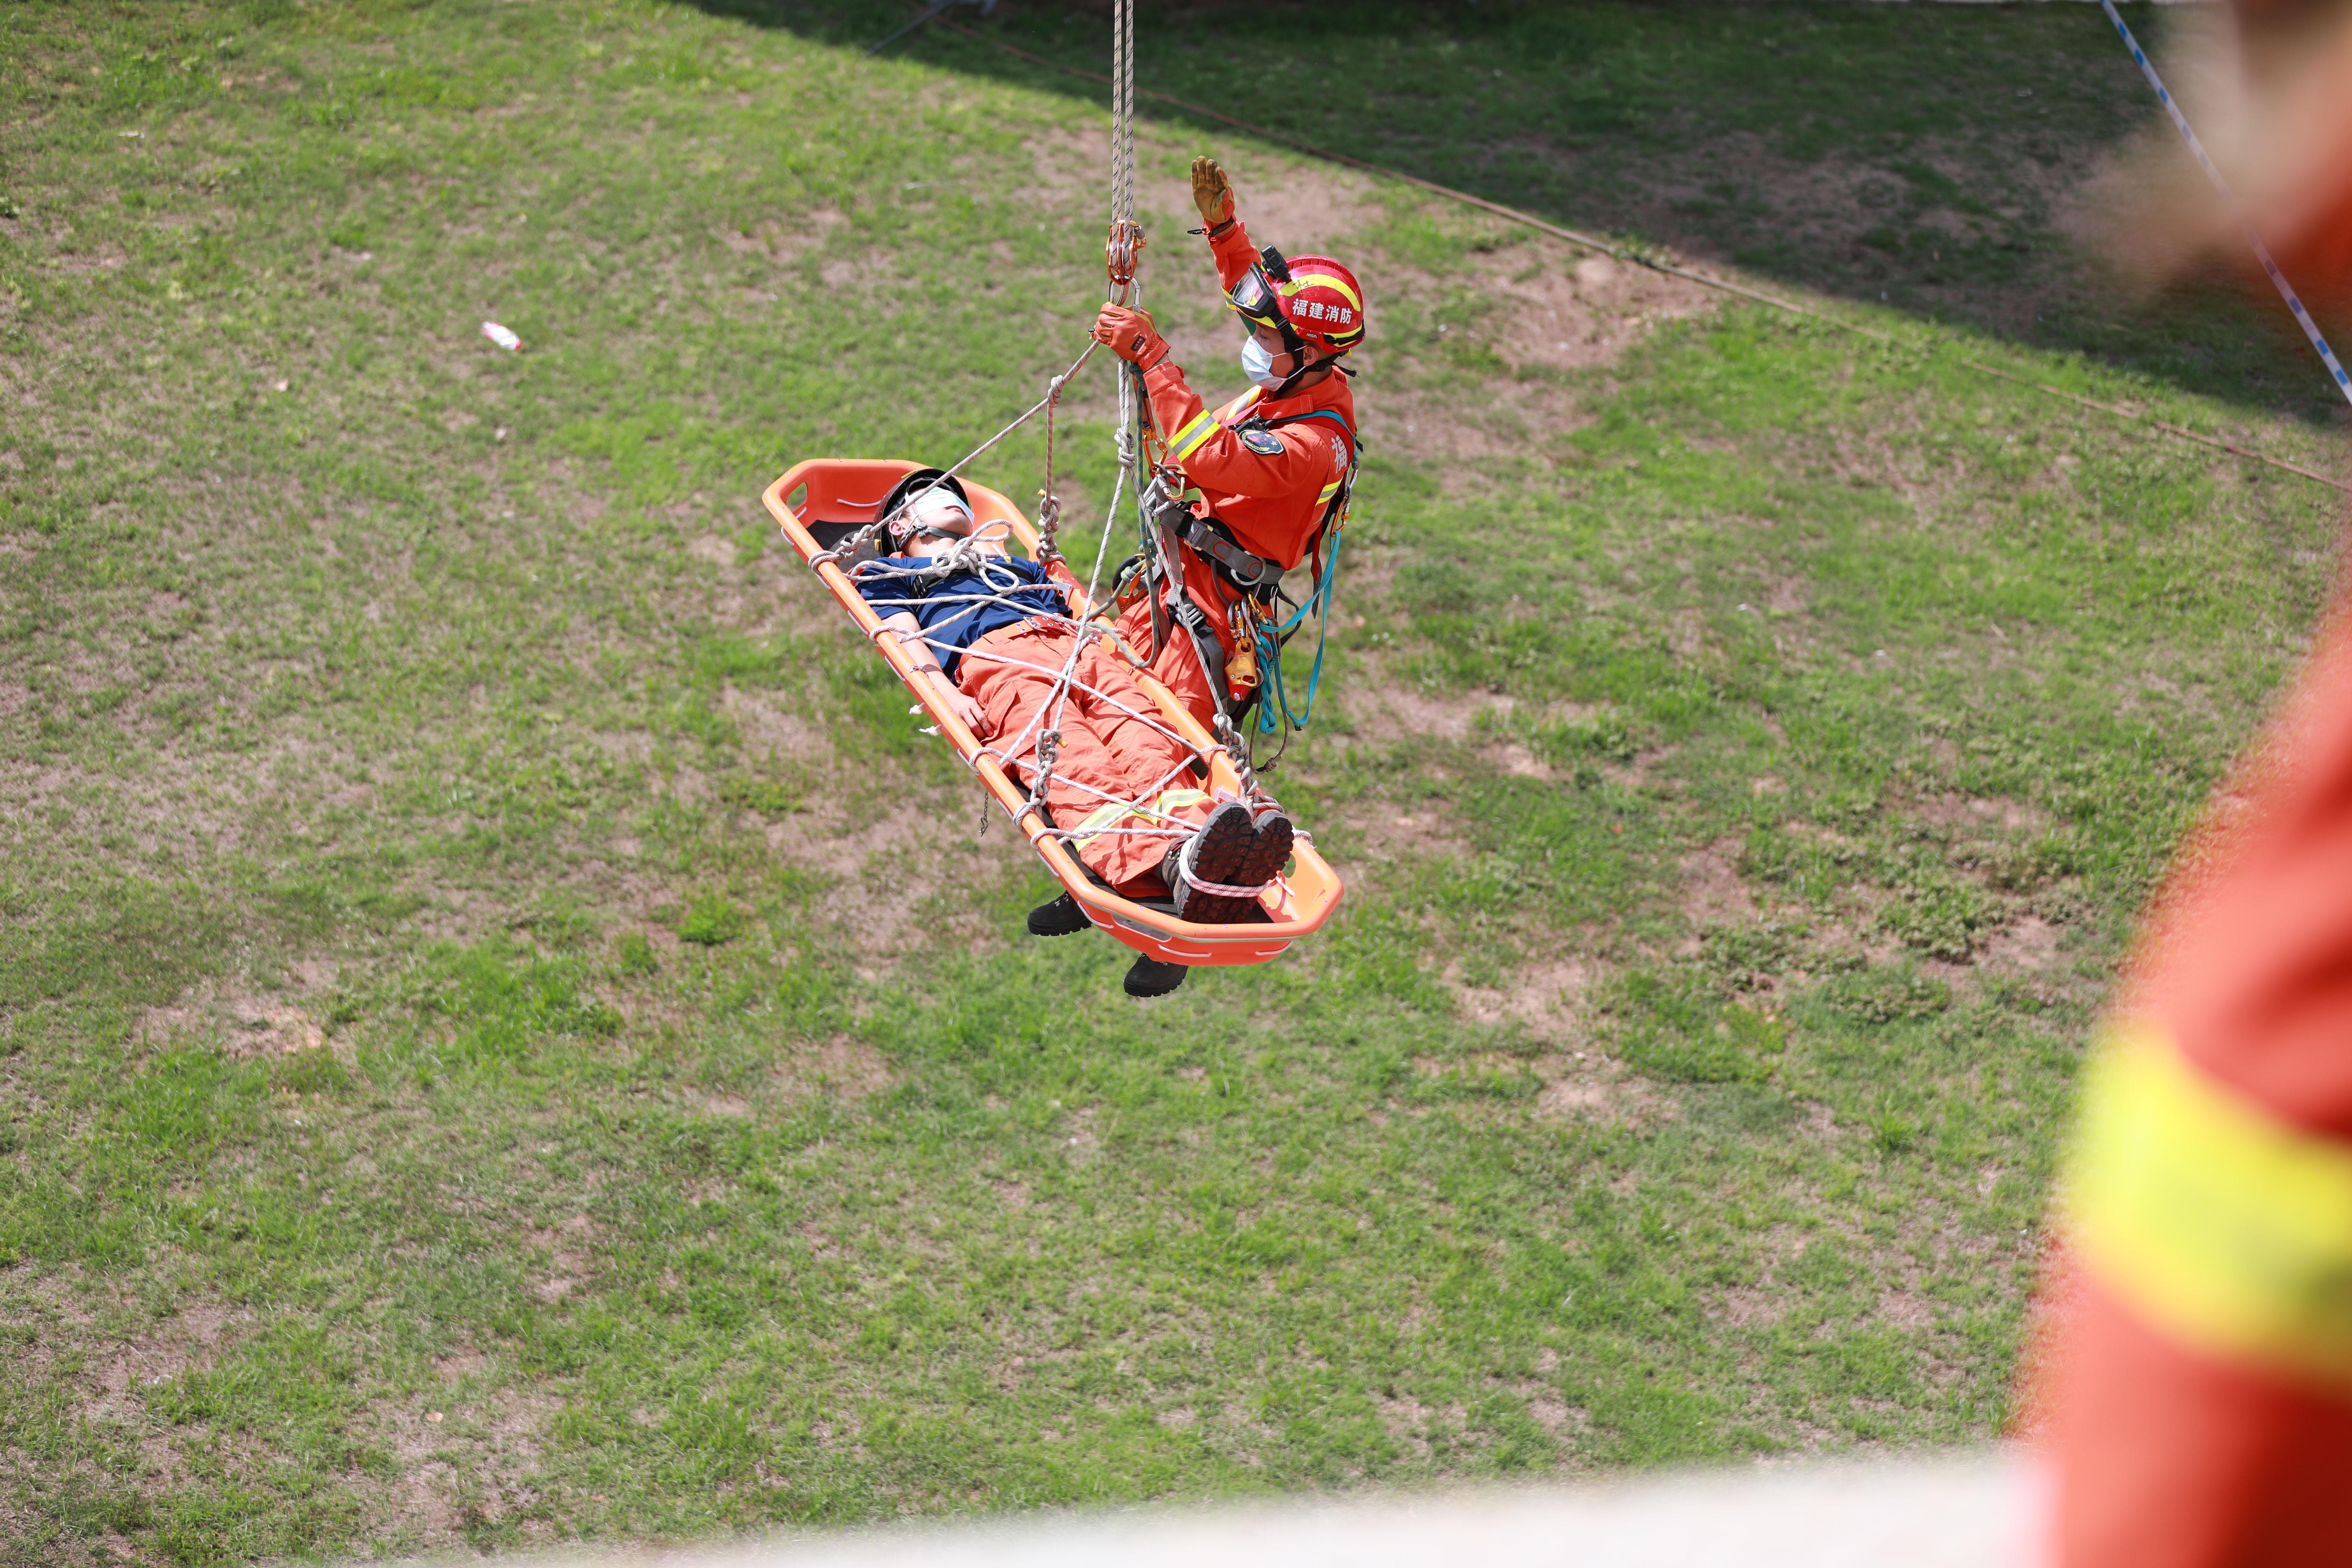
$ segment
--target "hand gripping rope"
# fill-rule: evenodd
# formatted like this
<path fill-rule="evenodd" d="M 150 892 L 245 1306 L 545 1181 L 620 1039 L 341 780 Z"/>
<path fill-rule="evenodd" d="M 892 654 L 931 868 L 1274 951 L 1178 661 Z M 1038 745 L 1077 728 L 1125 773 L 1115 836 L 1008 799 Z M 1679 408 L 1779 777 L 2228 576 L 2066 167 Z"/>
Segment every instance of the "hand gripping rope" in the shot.
<path fill-rule="evenodd" d="M 2102 7 L 2158 97 L 2172 122 L 2215 189 L 2236 216 L 2243 237 L 2347 401 L 2352 401 L 2352 381 L 2262 238 L 2239 209 L 2235 195 L 2115 6 L 2114 0 L 2099 0 Z"/>
<path fill-rule="evenodd" d="M 1076 679 L 1076 667 L 1089 642 L 1110 634 L 1100 620 L 1037 613 L 1013 596 L 1030 586 L 997 563 L 986 546 L 1003 536 L 984 531 L 951 545 L 919 568 L 884 559 L 858 562 L 856 576 L 941 579 L 964 574 L 979 577 L 986 592 L 927 597 L 931 603 L 1013 607 L 1035 619 L 1066 626 L 1075 634 L 1071 649 L 1058 669 L 965 649 L 962 658 L 992 659 L 1055 677 L 1049 693 L 1020 732 L 980 748 L 978 754 L 1014 768 L 1028 766 L 1033 781 L 1018 817 L 1044 816 L 1062 742 L 1061 721 L 1074 688 L 1184 746 L 1189 758 L 1133 799 L 1117 798 L 1080 780 L 1064 779 L 1064 786 L 1099 799 L 1103 806 L 1083 825 L 1045 826 L 1044 833 L 1066 842 L 1104 834 L 1164 836 L 1187 826 L 1155 804 L 1203 754 L 1153 714 L 1139 711 Z M 1115 41 L 1115 80 L 1125 84 L 1115 95 L 1110 142 L 1110 214 L 1105 256 L 1111 299 L 1139 305 L 1142 289 L 1136 273 L 1145 237 L 1133 213 L 1136 167 L 1132 85 L 1132 0 L 1118 0 Z M 1120 376 L 1116 479 L 1086 592 L 1087 605 L 1098 605 L 1101 574 L 1122 502 L 1131 494 L 1140 500 L 1147 485 L 1143 476 L 1144 403 L 1136 376 Z M 958 473 L 1041 410 L 1046 414 L 1047 470 L 1039 512 L 1040 556 L 1060 556 L 1055 539 L 1061 507 L 1052 480 L 1055 416 L 1060 395 L 1097 346 L 1091 341 L 1066 372 L 1051 379 L 1045 397 L 945 471 Z M 836 563 L 852 557 L 891 520 L 879 518 L 819 557 Z M 1261 796 L 1242 753 L 1233 753 L 1247 795 Z M 1224 896 L 1256 896 L 1267 888 L 1244 889 L 1195 882 L 1196 886 Z M 924 636 L 934 653 L 955 653 L 955 644 Z M 945 483 L 945 475 L 901 507 Z M 1134 828 L 1111 825 L 1131 819 L 1146 824 Z M 1192 880 L 1188 861 L 1180 869 Z"/>
<path fill-rule="evenodd" d="M 1258 923 L 1200 925 L 1124 898 L 1097 882 L 1075 853 L 1076 843 L 1109 834 L 1190 843 L 1195 823 L 1178 813 L 1206 797 L 1264 799 L 1240 734 L 1226 716 L 1205 731 L 1118 637 L 1100 590 L 1121 508 L 1131 503 L 1148 524 L 1148 498 L 1165 498 L 1181 477 L 1162 466 L 1139 375 L 1121 366 L 1115 480 L 1083 598 L 1055 541 L 1063 505 L 1055 489 L 1055 459 L 1058 401 L 1097 346 L 1090 341 L 1039 399 L 887 516 L 868 499 L 912 465 L 854 459 L 803 461 L 769 488 L 766 502 L 799 552 L 939 721 L 929 732 L 944 734 L 1098 927 L 1150 955 L 1189 964 L 1263 962 L 1327 921 L 1344 889 L 1301 832 L 1295 870 L 1256 889 L 1206 882 L 1194 876 L 1188 854 L 1175 857 L 1175 875 L 1201 890 L 1235 899 L 1274 894 Z M 971 486 L 981 524 L 969 538 L 942 545 L 920 565 L 868 548 L 922 494 L 959 474 L 1042 411 L 1045 416 L 1045 473 L 1034 529 L 992 489 Z M 974 613 L 987 605 L 1015 608 L 1026 620 L 1066 630 L 1073 645 L 1058 668 L 1021 660 L 1017 645 L 960 648 L 933 632 L 891 639 L 852 579 L 930 578 L 925 600 Z M 1174 765 L 1131 799 L 1118 796 L 1076 776 L 1055 777 L 1064 749 L 1062 721 L 1073 690 L 1173 742 Z M 1045 694 L 1018 731 L 986 742 L 938 704 L 906 648 L 919 640 L 939 653 L 1000 662 L 1051 679 Z M 1139 307 L 1142 229 L 1137 218 L 1133 72 L 1133 0 L 1117 0 L 1109 218 L 1105 256 L 1110 299 Z M 1108 639 L 1158 710 L 1145 711 L 1077 678 L 1080 657 L 1095 639 Z M 1038 584 L 1024 582 L 997 551 L 1016 534 L 1036 562 L 1061 564 L 1060 608 L 1039 610 Z M 1051 791 L 1098 803 L 1081 823 L 1056 823 L 1046 804 Z M 836 525 L 843 507 L 872 509 L 825 549 L 811 530 Z M 950 595 L 936 591 L 951 575 L 974 584 Z"/>

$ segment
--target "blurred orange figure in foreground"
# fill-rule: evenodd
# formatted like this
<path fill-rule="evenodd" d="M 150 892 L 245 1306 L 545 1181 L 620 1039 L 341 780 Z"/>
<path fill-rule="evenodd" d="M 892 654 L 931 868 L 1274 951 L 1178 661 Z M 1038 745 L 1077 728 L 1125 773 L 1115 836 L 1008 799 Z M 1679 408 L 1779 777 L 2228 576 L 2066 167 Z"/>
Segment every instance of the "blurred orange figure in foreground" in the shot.
<path fill-rule="evenodd" d="M 2036 1396 L 2056 1479 L 2055 1559 L 2064 1568 L 2352 1565 L 2352 596 L 2340 586 L 2329 624 L 2284 710 L 2185 857 L 2162 900 L 2087 1079 L 2077 1141 L 2062 1190 L 2067 1250 Z M 2306 297 L 2352 300 L 2352 32 L 2340 5 L 2241 4 L 2234 100 L 2216 147 L 2253 224 Z M 2186 199 L 2169 213 L 2169 232 L 2139 253 L 2184 259 L 2237 234 L 2235 219 Z"/>

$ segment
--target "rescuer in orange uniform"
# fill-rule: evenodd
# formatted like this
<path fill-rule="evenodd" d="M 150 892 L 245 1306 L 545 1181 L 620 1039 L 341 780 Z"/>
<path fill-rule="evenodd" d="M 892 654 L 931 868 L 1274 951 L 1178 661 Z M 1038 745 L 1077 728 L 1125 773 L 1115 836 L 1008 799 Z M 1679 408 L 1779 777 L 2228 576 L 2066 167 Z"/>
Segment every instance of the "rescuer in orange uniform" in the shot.
<path fill-rule="evenodd" d="M 2232 811 L 2208 823 L 2159 906 L 2088 1079 L 2063 1197 L 2064 1252 L 2038 1395 L 2054 1474 L 2054 1560 L 2063 1568 L 2300 1568 L 2352 1563 L 2352 595 L 2339 587 L 2329 621 L 2285 708 L 2234 784 Z M 2352 31 L 2341 5 L 2242 2 L 2240 119 L 2212 139 L 2244 202 L 2224 226 L 2195 214 L 2181 226 L 2230 235 L 2249 221 L 2313 298 L 2352 298 Z"/>
<path fill-rule="evenodd" d="M 1247 624 L 1271 604 L 1274 586 L 1313 551 L 1351 479 L 1358 450 L 1354 403 L 1341 357 L 1364 338 L 1363 291 L 1349 269 L 1327 258 L 1256 251 L 1236 214 L 1230 180 L 1218 163 L 1202 156 L 1192 164 L 1192 191 L 1229 303 L 1244 320 L 1243 368 L 1255 386 L 1213 413 L 1190 386 L 1149 313 L 1116 304 L 1103 307 L 1094 336 L 1140 370 L 1155 429 L 1199 499 L 1161 510 L 1147 591 L 1124 611 L 1119 627 L 1129 647 L 1150 655 L 1152 671 L 1207 726 L 1240 710 L 1257 683 L 1257 641 Z"/>

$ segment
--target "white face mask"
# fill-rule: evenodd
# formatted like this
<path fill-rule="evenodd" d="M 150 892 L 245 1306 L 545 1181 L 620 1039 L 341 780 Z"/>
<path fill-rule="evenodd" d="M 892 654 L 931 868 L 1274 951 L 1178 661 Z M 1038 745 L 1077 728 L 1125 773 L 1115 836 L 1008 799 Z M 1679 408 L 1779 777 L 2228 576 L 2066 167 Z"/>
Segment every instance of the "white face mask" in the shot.
<path fill-rule="evenodd" d="M 963 537 L 971 531 L 974 519 L 971 509 L 951 492 L 942 487 L 921 493 L 909 509 L 918 535 Z"/>
<path fill-rule="evenodd" d="M 1249 380 L 1260 387 L 1270 391 L 1279 387 L 1285 378 L 1275 374 L 1272 369 L 1272 355 L 1255 336 L 1252 335 L 1244 341 L 1241 357 L 1242 368 Z"/>

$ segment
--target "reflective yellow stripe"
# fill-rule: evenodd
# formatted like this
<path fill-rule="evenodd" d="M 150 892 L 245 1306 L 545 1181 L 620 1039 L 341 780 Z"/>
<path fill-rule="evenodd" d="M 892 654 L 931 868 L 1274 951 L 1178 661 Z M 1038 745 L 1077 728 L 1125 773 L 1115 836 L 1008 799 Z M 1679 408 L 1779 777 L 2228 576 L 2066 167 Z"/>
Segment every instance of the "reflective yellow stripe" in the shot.
<path fill-rule="evenodd" d="M 1340 488 L 1341 480 L 1335 480 L 1323 488 L 1318 496 L 1318 504 L 1327 503 Z"/>
<path fill-rule="evenodd" d="M 2065 1195 L 2076 1247 L 2092 1269 L 2153 1323 L 2207 1352 L 2352 1384 L 2352 1147 L 2290 1127 L 2200 1072 L 2160 1031 L 2141 1025 L 2116 1031 L 2091 1068 Z"/>
<path fill-rule="evenodd" d="M 1088 816 L 1073 833 L 1073 847 L 1081 847 L 1128 817 L 1146 816 L 1143 806 L 1112 801 Z M 1204 792 L 1191 787 L 1164 791 L 1157 804 L 1158 812 L 1171 816 L 1183 806 L 1206 803 L 1211 797 Z"/>
<path fill-rule="evenodd" d="M 1180 430 L 1171 443 L 1169 450 L 1171 458 L 1180 461 L 1190 457 L 1220 428 L 1214 416 L 1204 409 Z"/>
<path fill-rule="evenodd" d="M 1291 282 L 1281 287 L 1281 292 L 1286 297 L 1305 288 L 1318 284 L 1329 287 L 1342 295 L 1355 310 L 1361 311 L 1361 303 L 1359 295 L 1338 276 L 1327 274 L 1301 274 L 1293 276 Z"/>

